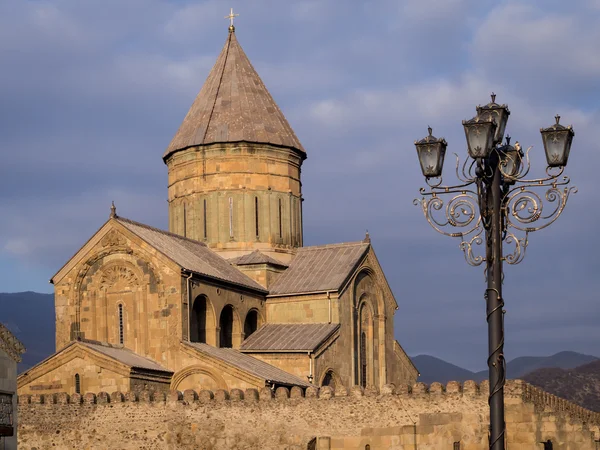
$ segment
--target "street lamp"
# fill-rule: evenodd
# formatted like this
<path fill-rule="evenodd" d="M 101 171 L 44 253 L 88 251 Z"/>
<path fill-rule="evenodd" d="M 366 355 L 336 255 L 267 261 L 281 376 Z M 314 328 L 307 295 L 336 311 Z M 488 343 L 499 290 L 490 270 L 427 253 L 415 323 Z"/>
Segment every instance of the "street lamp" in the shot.
<path fill-rule="evenodd" d="M 569 187 L 570 179 L 562 175 L 567 162 L 574 133 L 572 127 L 560 125 L 558 115 L 553 126 L 541 129 L 548 166 L 544 178 L 526 179 L 530 169 L 529 153 L 531 146 L 524 153 L 518 141 L 512 146 L 508 135 L 503 145 L 504 133 L 510 112 L 507 105 L 498 105 L 492 93 L 492 101 L 484 106 L 477 106 L 477 116 L 463 122 L 469 156 L 461 166 L 458 154 L 455 171 L 460 183 L 452 186 L 442 185 L 441 173 L 447 142 L 433 137 L 431 127 L 427 137 L 415 143 L 421 168 L 429 188 L 420 188 L 421 197 L 413 202 L 421 206 L 426 219 L 434 229 L 442 234 L 461 238 L 460 247 L 468 264 L 478 267 L 485 262 L 487 285 L 485 296 L 487 309 L 490 424 L 489 449 L 505 450 L 504 393 L 505 376 L 504 339 L 504 303 L 502 295 L 503 263 L 518 264 L 524 259 L 529 233 L 548 227 L 562 214 L 570 194 L 578 191 L 575 187 Z M 485 243 L 485 255 L 477 254 L 476 248 Z"/>

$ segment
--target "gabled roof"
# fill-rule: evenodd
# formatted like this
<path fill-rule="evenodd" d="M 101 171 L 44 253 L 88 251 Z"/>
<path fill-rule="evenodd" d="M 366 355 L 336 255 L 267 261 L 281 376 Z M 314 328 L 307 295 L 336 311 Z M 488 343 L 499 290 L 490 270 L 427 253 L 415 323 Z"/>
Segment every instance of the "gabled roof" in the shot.
<path fill-rule="evenodd" d="M 298 386 L 307 387 L 312 385 L 309 382 L 258 359 L 231 348 L 216 348 L 204 343 L 200 343 L 184 342 L 184 344 L 192 347 L 202 353 L 208 355 L 224 362 L 241 370 L 263 379 L 279 384 L 291 386 Z"/>
<path fill-rule="evenodd" d="M 370 248 L 370 243 L 358 242 L 306 247 L 299 248 L 296 255 L 290 264 L 288 269 L 280 275 L 269 290 L 270 295 L 297 294 L 311 292 L 335 291 L 340 289 L 352 274 L 363 259 Z"/>
<path fill-rule="evenodd" d="M 241 350 L 244 351 L 314 351 L 339 328 L 339 324 L 320 323 L 286 324 L 272 324 L 268 323 L 263 326 L 242 343 Z"/>
<path fill-rule="evenodd" d="M 69 354 L 71 352 L 84 351 L 93 356 L 94 354 L 106 357 L 123 365 L 130 369 L 141 369 L 145 371 L 149 371 L 160 372 L 162 377 L 172 375 L 174 371 L 170 371 L 151 359 L 140 355 L 128 349 L 121 346 L 115 346 L 104 342 L 82 339 L 73 341 L 68 344 L 56 352 L 19 375 L 20 380 L 29 379 L 24 383 L 28 383 L 44 374 L 47 369 L 43 369 L 44 366 L 51 365 L 56 362 L 59 355 Z"/>
<path fill-rule="evenodd" d="M 205 276 L 262 292 L 266 292 L 262 286 L 241 272 L 219 255 L 214 252 L 203 243 L 121 217 L 117 217 L 115 220 L 136 235 L 184 269 Z"/>
<path fill-rule="evenodd" d="M 0 323 L 0 349 L 7 353 L 15 362 L 21 362 L 21 356 L 26 350 L 25 346 L 20 342 L 6 326 Z"/>
<path fill-rule="evenodd" d="M 203 86 L 163 156 L 165 159 L 173 152 L 193 146 L 229 142 L 238 142 L 242 141 L 277 145 L 297 149 L 304 155 L 304 150 L 294 132 L 237 41 L 235 33 L 230 31 L 224 47 Z"/>
<path fill-rule="evenodd" d="M 156 362 L 148 358 L 142 356 L 126 348 L 114 346 L 107 343 L 85 340 L 75 341 L 84 346 L 111 358 L 133 368 L 173 373 L 173 372 L 163 367 Z"/>
<path fill-rule="evenodd" d="M 229 259 L 230 263 L 237 266 L 259 264 L 269 264 L 282 267 L 288 267 L 288 265 L 269 256 L 264 254 L 258 250 L 256 250 L 251 253 L 238 257 Z"/>

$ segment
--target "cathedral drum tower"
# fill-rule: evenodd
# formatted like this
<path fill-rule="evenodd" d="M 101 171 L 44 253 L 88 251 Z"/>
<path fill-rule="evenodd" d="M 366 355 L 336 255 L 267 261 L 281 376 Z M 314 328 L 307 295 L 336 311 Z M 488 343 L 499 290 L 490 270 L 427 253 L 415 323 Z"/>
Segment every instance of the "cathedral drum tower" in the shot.
<path fill-rule="evenodd" d="M 226 43 L 208 77 L 165 153 L 163 158 L 168 170 L 169 231 L 205 243 L 226 258 L 242 256 L 257 250 L 283 262 L 289 262 L 298 247 L 302 246 L 302 215 L 301 164 L 307 156 L 297 137 L 237 41 L 232 24 Z"/>

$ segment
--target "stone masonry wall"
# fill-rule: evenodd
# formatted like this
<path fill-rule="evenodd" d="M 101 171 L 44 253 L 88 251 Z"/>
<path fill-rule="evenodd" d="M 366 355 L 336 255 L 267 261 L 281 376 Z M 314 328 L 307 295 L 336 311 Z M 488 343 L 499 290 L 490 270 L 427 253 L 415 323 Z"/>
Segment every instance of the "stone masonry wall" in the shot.
<path fill-rule="evenodd" d="M 279 387 L 274 393 L 269 388 L 225 391 L 172 391 L 166 395 L 107 393 L 78 395 L 56 394 L 19 396 L 19 449 L 33 450 L 73 448 L 90 449 L 273 449 L 297 450 L 310 448 L 323 449 L 452 449 L 454 442 L 460 441 L 461 450 L 483 450 L 487 448 L 487 382 L 478 386 L 473 382 L 450 382 L 446 387 L 434 382 L 430 387 L 418 382 L 414 387 L 386 385 L 382 390 L 354 388 L 335 392 L 330 387 L 287 390 Z M 506 417 L 508 429 L 508 449 L 513 450 L 530 450 L 542 447 L 540 441 L 551 438 L 557 450 L 594 450 L 594 434 L 598 437 L 600 414 L 589 411 L 544 392 L 521 381 L 510 381 L 506 389 Z"/>

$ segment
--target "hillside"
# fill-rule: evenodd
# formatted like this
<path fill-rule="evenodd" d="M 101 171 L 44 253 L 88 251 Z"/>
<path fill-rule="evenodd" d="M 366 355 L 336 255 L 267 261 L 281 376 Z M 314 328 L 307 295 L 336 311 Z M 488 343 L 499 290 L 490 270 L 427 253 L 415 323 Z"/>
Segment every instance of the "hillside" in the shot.
<path fill-rule="evenodd" d="M 475 379 L 475 373 L 432 356 L 426 355 L 419 355 L 411 358 L 421 375 L 418 380 L 419 381 L 429 384 L 433 382 L 438 382 L 445 384 L 449 381 L 459 381 Z"/>
<path fill-rule="evenodd" d="M 22 292 L 20 293 L 0 293 L 0 321 L 8 327 L 13 333 L 25 346 L 27 350 L 18 366 L 19 373 L 26 370 L 44 359 L 55 351 L 55 322 L 54 299 L 53 294 L 43 294 L 32 292 Z"/>
<path fill-rule="evenodd" d="M 524 381 L 537 386 L 553 394 L 576 403 L 585 408 L 600 412 L 600 359 L 576 368 L 567 370 L 558 368 L 540 368 L 522 377 Z"/>
<path fill-rule="evenodd" d="M 512 379 L 520 378 L 529 373 L 538 369 L 547 368 L 572 369 L 599 360 L 597 357 L 569 351 L 563 351 L 547 357 L 536 357 L 528 356 L 515 358 L 507 363 L 507 378 Z M 421 374 L 418 380 L 427 383 L 435 382 L 446 383 L 449 381 L 459 381 L 474 380 L 478 382 L 488 379 L 488 370 L 473 372 L 447 362 L 439 358 L 426 355 L 419 355 L 411 358 L 413 362 Z"/>

